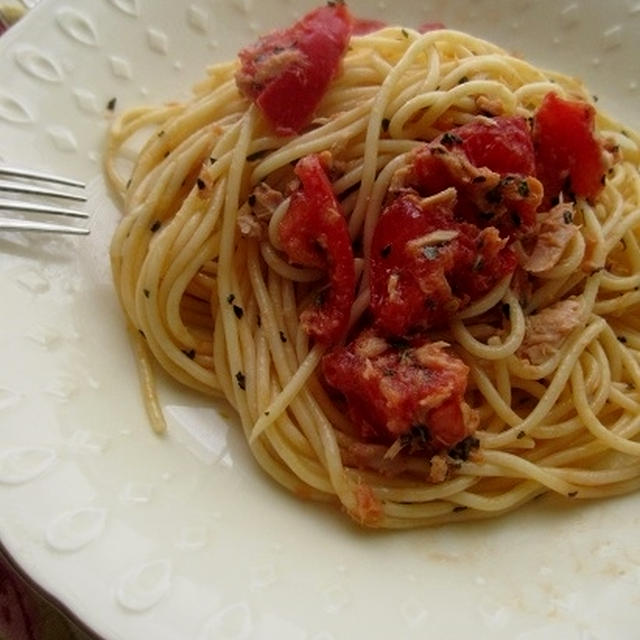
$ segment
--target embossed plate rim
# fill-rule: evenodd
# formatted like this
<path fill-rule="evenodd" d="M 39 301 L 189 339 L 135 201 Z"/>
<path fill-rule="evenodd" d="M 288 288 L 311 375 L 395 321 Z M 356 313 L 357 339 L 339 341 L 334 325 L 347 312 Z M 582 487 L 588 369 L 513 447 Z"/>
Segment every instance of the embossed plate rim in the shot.
<path fill-rule="evenodd" d="M 208 430 L 209 408 L 202 400 L 163 383 L 162 397 L 176 423 L 170 437 L 160 442 L 149 434 L 136 390 L 133 367 L 108 273 L 105 250 L 117 214 L 100 178 L 100 141 L 109 118 L 108 102 L 116 96 L 117 107 L 179 97 L 228 46 L 248 42 L 265 27 L 314 2 L 285 0 L 191 0 L 186 4 L 155 0 L 46 0 L 0 42 L 0 155 L 89 180 L 93 236 L 85 241 L 0 240 L 0 294 L 7 303 L 33 304 L 43 317 L 36 324 L 23 306 L 1 320 L 0 353 L 16 369 L 32 376 L 38 389 L 0 369 L 0 390 L 9 388 L 0 417 L 0 448 L 25 446 L 55 452 L 55 459 L 30 484 L 0 485 L 0 543 L 30 582 L 45 590 L 65 613 L 105 638 L 138 638 L 160 629 L 163 637 L 205 638 L 236 613 L 236 635 L 315 639 L 347 636 L 366 620 L 373 637 L 384 637 L 383 609 L 392 587 L 397 603 L 389 619 L 409 637 L 419 637 L 427 625 L 436 633 L 457 619 L 456 599 L 438 592 L 437 584 L 448 584 L 469 602 L 470 624 L 476 636 L 538 638 L 544 632 L 598 633 L 601 600 L 619 615 L 618 630 L 629 629 L 627 598 L 639 598 L 640 554 L 632 544 L 639 519 L 629 516 L 638 496 L 562 511 L 551 503 L 543 509 L 535 505 L 498 522 L 427 531 L 384 534 L 358 531 L 331 509 L 299 502 L 260 476 L 237 433 L 225 426 Z M 398 2 L 353 0 L 352 5 L 389 18 L 438 19 L 525 52 L 542 65 L 584 75 L 609 111 L 640 127 L 640 93 L 626 54 L 639 51 L 640 4 L 622 0 L 612 3 L 515 0 L 507 5 L 499 0 L 403 0 Z M 107 509 L 105 530 L 95 539 L 62 540 L 57 551 L 47 541 L 47 528 L 59 515 L 82 507 Z M 163 562 L 155 591 L 117 603 L 122 579 L 141 564 Z M 84 330 L 82 320 L 92 320 L 101 313 L 113 326 Z M 116 373 L 117 403 L 110 403 L 104 379 Z M 8 339 L 20 340 L 28 361 L 21 362 Z M 582 61 L 566 53 L 579 42 L 585 43 Z M 127 416 L 128 424 L 110 424 L 106 412 Z M 32 55 L 34 50 L 52 52 L 52 66 Z M 242 497 L 232 502 L 219 494 L 218 484 Z M 261 541 L 250 534 L 253 521 L 267 532 Z M 237 539 L 242 546 L 236 560 L 227 550 Z M 133 35 L 119 48 L 112 34 Z M 192 513 L 179 501 L 186 496 L 196 503 Z M 41 381 L 39 368 L 53 371 L 54 378 Z M 180 421 L 203 426 L 200 431 L 177 425 Z M 526 545 L 528 555 L 517 556 L 516 544 Z M 94 370 L 89 355 L 105 360 Z M 86 582 L 86 571 L 97 570 L 94 581 Z M 556 618 L 545 606 L 556 600 Z M 28 61 L 15 61 L 21 46 Z M 232 571 L 237 575 L 219 577 L 210 573 Z M 64 331 L 56 320 L 71 322 Z M 158 605 L 144 608 L 156 596 Z M 163 582 L 170 572 L 169 592 Z"/>

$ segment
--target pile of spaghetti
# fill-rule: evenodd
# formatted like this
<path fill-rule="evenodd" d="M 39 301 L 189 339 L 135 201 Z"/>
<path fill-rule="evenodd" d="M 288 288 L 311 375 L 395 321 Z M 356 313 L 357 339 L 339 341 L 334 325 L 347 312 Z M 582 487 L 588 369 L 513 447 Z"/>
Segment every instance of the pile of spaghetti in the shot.
<path fill-rule="evenodd" d="M 153 360 L 181 383 L 206 394 L 223 396 L 238 413 L 254 457 L 267 473 L 298 496 L 337 503 L 360 524 L 378 527 L 409 527 L 504 514 L 549 491 L 573 500 L 611 496 L 640 489 L 640 139 L 605 116 L 579 82 L 560 74 L 543 71 L 485 41 L 448 29 L 413 30 L 354 20 L 344 4 L 329 3 L 289 28 L 263 37 L 231 62 L 213 66 L 187 102 L 127 110 L 111 126 L 106 162 L 109 179 L 122 198 L 124 215 L 112 241 L 113 276 L 135 343 L 149 414 L 159 432 L 165 423 L 153 389 Z"/>

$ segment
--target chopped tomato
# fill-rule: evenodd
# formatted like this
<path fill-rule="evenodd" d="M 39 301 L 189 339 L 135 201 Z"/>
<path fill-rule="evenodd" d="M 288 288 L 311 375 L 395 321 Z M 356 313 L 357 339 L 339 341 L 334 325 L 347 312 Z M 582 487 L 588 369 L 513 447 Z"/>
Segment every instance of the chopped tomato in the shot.
<path fill-rule="evenodd" d="M 386 22 L 374 19 L 358 18 L 354 18 L 353 25 L 353 35 L 364 35 L 381 29 L 387 26 Z"/>
<path fill-rule="evenodd" d="M 595 198 L 602 188 L 606 170 L 603 155 L 602 145 L 595 136 L 595 109 L 590 105 L 581 101 L 565 100 L 552 92 L 546 95 L 534 118 L 533 138 L 536 152 L 536 166 L 537 174 L 544 186 L 545 202 L 548 208 L 562 191 L 588 198 Z"/>
<path fill-rule="evenodd" d="M 480 118 L 446 132 L 414 152 L 410 159 L 403 186 L 412 188 L 424 196 L 433 195 L 452 186 L 457 190 L 456 218 L 472 223 L 479 227 L 496 226 L 504 236 L 519 236 L 531 231 L 535 223 L 535 215 L 542 198 L 542 185 L 531 175 L 535 173 L 533 146 L 527 123 L 521 118 L 499 117 L 492 120 Z"/>
<path fill-rule="evenodd" d="M 455 195 L 448 193 L 423 200 L 414 194 L 405 194 L 395 199 L 384 209 L 376 226 L 372 241 L 370 265 L 371 309 L 376 327 L 386 335 L 399 336 L 445 324 L 455 313 L 486 293 L 502 278 L 515 270 L 517 258 L 494 227 L 480 229 L 474 225 L 454 220 Z"/>
<path fill-rule="evenodd" d="M 533 144 L 530 129 L 524 118 L 515 116 L 501 116 L 490 119 L 486 118 L 476 118 L 468 123 L 440 136 L 438 141 L 442 143 L 444 138 L 453 139 L 457 138 L 461 140 L 461 147 L 472 164 L 477 167 L 485 167 L 502 175 L 511 174 L 535 175 L 535 161 Z"/>
<path fill-rule="evenodd" d="M 345 334 L 355 293 L 355 270 L 353 253 L 347 223 L 335 196 L 319 155 L 303 157 L 296 165 L 295 172 L 301 182 L 301 187 L 292 194 L 290 204 L 279 226 L 279 236 L 283 247 L 292 263 L 329 270 L 330 288 L 320 296 L 316 305 L 303 311 L 300 322 L 306 332 L 320 342 L 330 344 L 339 341 Z"/>
<path fill-rule="evenodd" d="M 537 209 L 542 199 L 542 186 L 536 178 L 521 174 L 500 174 L 485 167 L 478 168 L 470 162 L 462 150 L 454 148 L 450 150 L 443 144 L 432 143 L 419 149 L 415 152 L 407 174 L 406 185 L 414 189 L 423 196 L 433 195 L 453 186 L 457 191 L 456 218 L 472 223 L 481 228 L 489 225 L 497 227 L 503 235 L 510 237 L 523 235 L 531 231 L 535 225 Z"/>
<path fill-rule="evenodd" d="M 275 31 L 262 37 L 254 44 L 240 51 L 241 70 L 236 74 L 236 81 L 240 90 L 257 104 L 278 135 L 288 136 L 299 132 L 311 119 L 315 110 L 338 71 L 340 62 L 346 50 L 352 29 L 352 18 L 344 3 L 319 8 L 307 14 L 299 21 L 287 29 Z"/>
<path fill-rule="evenodd" d="M 334 349 L 323 358 L 322 369 L 326 382 L 344 396 L 348 416 L 358 429 L 362 438 L 389 444 L 394 443 L 399 437 L 418 438 L 422 447 L 433 453 L 451 448 L 472 433 L 477 421 L 476 415 L 464 401 L 469 369 L 458 357 L 448 351 L 446 343 L 429 341 L 424 338 L 417 338 L 399 343 L 385 340 L 372 329 L 365 329 L 351 344 Z"/>

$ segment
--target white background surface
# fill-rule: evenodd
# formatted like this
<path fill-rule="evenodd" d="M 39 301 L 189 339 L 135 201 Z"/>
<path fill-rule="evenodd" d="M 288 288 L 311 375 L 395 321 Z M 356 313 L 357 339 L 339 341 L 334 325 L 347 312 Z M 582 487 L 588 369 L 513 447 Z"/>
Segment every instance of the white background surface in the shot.
<path fill-rule="evenodd" d="M 73 175 L 90 181 L 91 237 L 80 240 L 10 234 L 0 235 L 0 540 L 31 576 L 87 624 L 108 639 L 170 639 L 266 638 L 320 640 L 359 638 L 637 639 L 640 619 L 640 495 L 587 505 L 544 500 L 497 521 L 399 533 L 361 531 L 333 509 L 298 501 L 267 480 L 255 466 L 227 409 L 165 383 L 161 392 L 172 430 L 165 439 L 152 436 L 140 401 L 134 365 L 108 271 L 107 246 L 118 215 L 107 196 L 101 177 L 101 150 L 108 121 L 107 102 L 115 96 L 118 108 L 182 97 L 210 61 L 226 59 L 268 27 L 286 24 L 314 3 L 282 0 L 47 0 L 0 41 L 0 160 Z M 357 14 L 413 26 L 431 19 L 490 39 L 543 65 L 583 77 L 606 109 L 633 127 L 640 128 L 640 3 L 633 1 L 388 0 L 354 2 L 350 5 Z"/>

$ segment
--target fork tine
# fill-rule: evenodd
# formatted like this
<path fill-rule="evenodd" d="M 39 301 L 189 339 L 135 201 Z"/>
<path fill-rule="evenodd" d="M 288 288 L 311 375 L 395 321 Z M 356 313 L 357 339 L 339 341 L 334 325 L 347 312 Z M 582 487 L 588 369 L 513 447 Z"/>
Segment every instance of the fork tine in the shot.
<path fill-rule="evenodd" d="M 85 188 L 85 183 L 77 180 L 55 175 L 13 167 L 0 167 L 0 175 L 4 176 L 26 178 L 34 179 L 48 182 L 58 184 L 82 188 Z"/>
<path fill-rule="evenodd" d="M 43 222 L 36 222 L 28 220 L 6 220 L 0 218 L 0 231 L 35 231 L 66 234 L 85 235 L 89 235 L 89 229 L 69 225 L 65 225 Z"/>
<path fill-rule="evenodd" d="M 52 214 L 77 218 L 88 218 L 89 214 L 83 211 L 61 207 L 33 203 L 5 200 L 0 200 L 0 210 L 7 211 L 15 211 Z"/>
<path fill-rule="evenodd" d="M 88 199 L 83 193 L 85 185 L 82 181 L 24 168 L 0 166 L 0 194 L 4 192 L 49 198 L 57 198 L 85 203 Z M 15 218 L 0 216 L 0 231 L 18 231 L 86 235 L 90 233 L 89 229 L 76 226 L 41 220 L 34 220 L 32 215 Z M 41 203 L 30 200 L 25 201 L 9 198 L 0 198 L 0 212 L 11 212 L 19 214 L 50 214 L 75 218 L 88 218 L 89 214 L 79 210 L 45 201 Z M 75 190 L 52 188 L 45 183 L 70 187 Z M 39 183 L 28 182 L 30 179 Z"/>
<path fill-rule="evenodd" d="M 0 182 L 0 191 L 24 194 L 36 195 L 63 198 L 76 201 L 86 201 L 87 197 L 81 194 L 70 193 L 53 189 L 45 188 L 32 185 L 10 182 Z"/>

